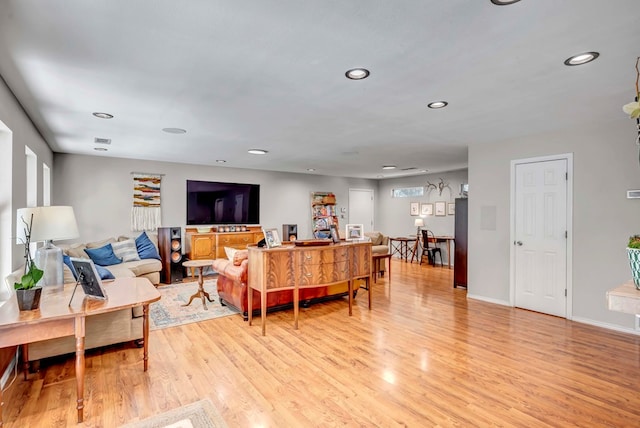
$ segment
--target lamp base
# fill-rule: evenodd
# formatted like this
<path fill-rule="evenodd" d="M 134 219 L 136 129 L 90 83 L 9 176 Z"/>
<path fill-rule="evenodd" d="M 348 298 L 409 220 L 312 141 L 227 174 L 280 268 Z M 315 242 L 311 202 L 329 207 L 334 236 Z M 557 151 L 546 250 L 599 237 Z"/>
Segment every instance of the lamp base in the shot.
<path fill-rule="evenodd" d="M 53 245 L 52 241 L 50 240 L 42 247 L 37 249 L 36 251 L 34 260 L 37 267 L 45 272 L 42 278 L 37 285 L 63 287 L 64 282 L 63 259 L 63 253 L 61 249 Z"/>

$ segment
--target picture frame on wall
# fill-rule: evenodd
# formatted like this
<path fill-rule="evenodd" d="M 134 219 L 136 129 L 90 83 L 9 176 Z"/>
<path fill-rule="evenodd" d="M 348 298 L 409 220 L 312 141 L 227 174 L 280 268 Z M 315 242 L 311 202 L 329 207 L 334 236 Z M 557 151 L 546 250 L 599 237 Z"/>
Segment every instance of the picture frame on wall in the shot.
<path fill-rule="evenodd" d="M 444 201 L 439 201 L 435 202 L 435 216 L 446 216 L 446 202 Z"/>
<path fill-rule="evenodd" d="M 450 215 L 455 215 L 455 203 L 448 203 L 447 206 L 447 214 Z"/>
<path fill-rule="evenodd" d="M 347 224 L 345 230 L 346 233 L 345 240 L 350 241 L 359 240 L 363 239 L 363 224 Z"/>
<path fill-rule="evenodd" d="M 429 203 L 422 203 L 421 206 L 420 215 L 424 216 L 433 215 L 433 204 Z"/>
<path fill-rule="evenodd" d="M 263 231 L 267 248 L 271 248 L 280 247 L 282 244 L 279 236 L 277 228 L 265 229 L 263 227 Z"/>
<path fill-rule="evenodd" d="M 418 216 L 419 214 L 419 203 L 417 202 L 411 202 L 410 205 L 410 215 L 413 216 Z"/>

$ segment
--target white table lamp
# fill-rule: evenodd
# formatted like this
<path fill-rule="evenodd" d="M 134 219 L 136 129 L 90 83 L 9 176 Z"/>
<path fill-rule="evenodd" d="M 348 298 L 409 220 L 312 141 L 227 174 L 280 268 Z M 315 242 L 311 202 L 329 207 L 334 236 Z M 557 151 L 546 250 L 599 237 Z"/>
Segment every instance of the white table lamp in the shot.
<path fill-rule="evenodd" d="M 424 226 L 424 219 L 422 218 L 416 218 L 414 221 L 414 225 L 417 229 L 416 236 L 419 241 L 420 238 L 420 228 Z"/>
<path fill-rule="evenodd" d="M 34 260 L 36 266 L 45 272 L 40 284 L 45 285 L 62 285 L 64 273 L 63 268 L 63 255 L 61 249 L 53 245 L 53 240 L 64 240 L 77 238 L 79 234 L 73 208 L 69 206 L 42 206 L 44 207 L 22 208 L 17 210 L 17 238 L 19 243 L 24 243 L 26 230 L 24 221 L 28 224 L 33 214 L 30 238 L 31 242 L 45 242 L 44 246 L 37 249 Z"/>

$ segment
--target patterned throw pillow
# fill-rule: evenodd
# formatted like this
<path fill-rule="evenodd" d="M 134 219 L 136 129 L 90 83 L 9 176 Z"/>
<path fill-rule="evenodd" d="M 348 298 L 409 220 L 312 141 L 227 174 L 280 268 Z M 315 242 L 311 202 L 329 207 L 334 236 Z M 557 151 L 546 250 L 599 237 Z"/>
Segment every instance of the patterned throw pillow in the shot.
<path fill-rule="evenodd" d="M 116 256 L 117 257 L 122 258 L 122 262 L 135 261 L 140 260 L 137 249 L 135 241 L 132 239 L 128 239 L 123 241 L 112 243 L 111 245 Z"/>

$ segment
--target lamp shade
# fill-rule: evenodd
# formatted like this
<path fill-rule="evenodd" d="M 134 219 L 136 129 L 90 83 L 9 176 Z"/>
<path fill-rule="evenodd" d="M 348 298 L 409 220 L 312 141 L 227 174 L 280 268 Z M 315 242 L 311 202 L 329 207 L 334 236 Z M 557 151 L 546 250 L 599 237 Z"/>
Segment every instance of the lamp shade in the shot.
<path fill-rule="evenodd" d="M 424 225 L 424 220 L 421 218 L 416 218 L 414 221 L 414 226 L 417 227 L 423 227 Z"/>
<path fill-rule="evenodd" d="M 16 230 L 17 243 L 24 243 L 26 240 L 26 229 L 30 222 L 33 214 L 33 220 L 31 226 L 31 242 L 38 242 L 52 240 L 61 240 L 78 238 L 79 234 L 74 212 L 72 206 L 42 206 L 44 207 L 23 208 L 17 209 Z"/>

